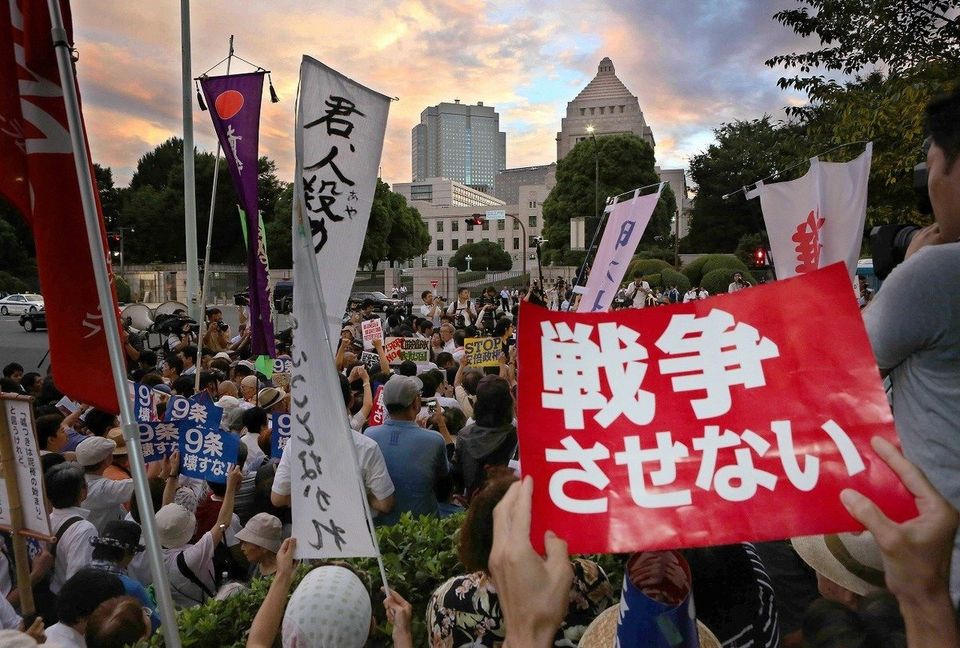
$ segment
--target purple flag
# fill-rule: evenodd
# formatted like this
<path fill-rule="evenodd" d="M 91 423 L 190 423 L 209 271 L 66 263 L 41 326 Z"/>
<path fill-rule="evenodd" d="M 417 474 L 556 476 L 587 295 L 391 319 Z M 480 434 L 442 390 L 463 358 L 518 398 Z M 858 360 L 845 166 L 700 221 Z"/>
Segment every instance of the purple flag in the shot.
<path fill-rule="evenodd" d="M 251 348 L 254 355 L 276 356 L 273 326 L 270 317 L 270 297 L 266 260 L 260 253 L 258 194 L 258 155 L 259 121 L 262 91 L 263 71 L 236 75 L 201 78 L 200 83 L 244 213 L 247 227 L 247 259 L 251 340 Z"/>

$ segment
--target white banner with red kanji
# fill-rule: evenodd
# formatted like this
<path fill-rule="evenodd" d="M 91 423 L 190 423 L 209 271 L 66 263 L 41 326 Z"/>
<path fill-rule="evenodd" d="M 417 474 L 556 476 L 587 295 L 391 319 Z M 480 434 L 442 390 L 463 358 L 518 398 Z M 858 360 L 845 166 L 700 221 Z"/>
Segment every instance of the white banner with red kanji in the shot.
<path fill-rule="evenodd" d="M 822 162 L 817 158 L 811 158 L 809 171 L 802 177 L 792 181 L 771 184 L 757 183 L 756 191 L 749 193 L 750 197 L 759 196 L 778 280 L 810 272 L 840 261 L 846 263 L 851 278 L 856 271 L 864 230 L 869 175 L 872 155 L 872 143 L 868 143 L 863 153 L 855 159 L 845 163 Z"/>
<path fill-rule="evenodd" d="M 876 435 L 897 441 L 890 411 L 845 267 L 839 263 L 811 274 L 705 300 L 641 310 L 630 309 L 605 313 L 561 313 L 524 303 L 520 320 L 519 430 L 522 472 L 535 478 L 532 539 L 538 546 L 549 529 L 568 541 L 571 553 L 624 552 L 757 541 L 862 529 L 845 511 L 838 496 L 842 488 L 852 487 L 879 502 L 890 517 L 903 521 L 916 513 L 912 500 L 891 470 L 873 453 L 868 440 Z"/>

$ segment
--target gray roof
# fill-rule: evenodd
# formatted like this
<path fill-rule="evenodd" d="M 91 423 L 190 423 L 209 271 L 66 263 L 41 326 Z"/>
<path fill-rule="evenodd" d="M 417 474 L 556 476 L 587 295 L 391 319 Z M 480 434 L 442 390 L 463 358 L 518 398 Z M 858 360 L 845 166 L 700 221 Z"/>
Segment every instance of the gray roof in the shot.
<path fill-rule="evenodd" d="M 616 75 L 613 63 L 609 57 L 604 57 L 598 66 L 598 73 L 576 97 L 573 102 L 616 99 L 635 97 Z"/>

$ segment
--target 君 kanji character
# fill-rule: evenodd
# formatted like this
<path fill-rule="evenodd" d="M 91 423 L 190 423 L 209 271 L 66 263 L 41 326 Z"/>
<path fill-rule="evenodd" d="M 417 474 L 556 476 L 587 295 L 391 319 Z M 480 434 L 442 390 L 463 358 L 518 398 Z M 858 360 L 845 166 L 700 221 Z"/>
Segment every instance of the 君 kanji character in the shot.
<path fill-rule="evenodd" d="M 330 108 L 325 111 L 325 115 L 304 125 L 305 130 L 322 123 L 326 123 L 326 131 L 328 135 L 335 135 L 349 139 L 351 133 L 354 127 L 353 123 L 343 118 L 355 114 L 365 118 L 365 114 L 357 110 L 354 102 L 339 96 L 332 95 L 323 103 Z"/>
<path fill-rule="evenodd" d="M 746 430 L 741 436 L 727 429 L 721 435 L 719 426 L 705 426 L 704 436 L 693 440 L 694 449 L 703 453 L 699 471 L 695 484 L 703 490 L 710 490 L 712 485 L 720 497 L 731 502 L 742 502 L 754 496 L 759 485 L 773 491 L 777 480 L 776 475 L 754 467 L 751 449 L 762 457 L 769 448 L 770 444 L 754 432 Z M 726 448 L 736 448 L 734 452 L 736 463 L 716 469 L 718 450 Z M 747 444 L 748 448 L 737 448 L 742 442 Z"/>
<path fill-rule="evenodd" d="M 631 497 L 636 505 L 645 508 L 654 508 L 677 507 L 691 504 L 691 493 L 689 489 L 683 489 L 671 492 L 656 492 L 652 493 L 647 490 L 643 463 L 648 462 L 659 462 L 659 468 L 650 472 L 651 485 L 656 486 L 665 486 L 673 483 L 676 478 L 676 465 L 678 460 L 689 456 L 689 451 L 686 445 L 679 441 L 673 442 L 670 432 L 656 432 L 657 447 L 649 449 L 641 449 L 638 435 L 624 437 L 624 451 L 615 453 L 614 458 L 617 465 L 627 465 Z"/>
<path fill-rule="evenodd" d="M 688 314 L 674 315 L 666 329 L 656 343 L 657 347 L 673 357 L 660 360 L 659 366 L 663 375 L 682 374 L 672 379 L 673 391 L 706 391 L 706 398 L 690 400 L 693 410 L 698 419 L 715 417 L 727 413 L 731 406 L 730 386 L 739 385 L 749 388 L 764 386 L 766 382 L 762 365 L 763 360 L 779 356 L 779 349 L 775 343 L 759 334 L 756 328 L 742 322 L 736 322 L 731 314 L 714 308 L 709 314 L 703 317 Z"/>
<path fill-rule="evenodd" d="M 638 333 L 628 327 L 611 323 L 602 323 L 597 326 L 599 345 L 589 339 L 594 327 L 578 323 L 572 331 L 566 323 L 559 323 L 556 327 L 546 321 L 542 325 L 542 354 L 544 378 L 543 408 L 564 410 L 565 427 L 572 429 L 584 429 L 583 413 L 587 410 L 598 410 L 593 419 L 606 428 L 622 414 L 635 424 L 648 424 L 654 417 L 655 403 L 653 394 L 640 388 L 646 371 L 646 364 L 638 361 L 648 358 L 647 350 L 637 342 Z M 603 368 L 610 394 L 609 401 L 601 391 L 600 372 Z"/>
<path fill-rule="evenodd" d="M 581 468 L 567 468 L 558 470 L 551 475 L 549 483 L 549 494 L 554 504 L 561 509 L 574 513 L 601 513 L 607 510 L 608 502 L 606 497 L 591 499 L 573 499 L 565 493 L 564 488 L 568 482 L 580 482 L 588 484 L 599 490 L 604 489 L 610 481 L 597 464 L 598 460 L 610 458 L 610 451 L 597 441 L 591 448 L 583 448 L 572 436 L 566 436 L 560 442 L 564 449 L 547 448 L 545 452 L 547 463 L 577 463 Z"/>

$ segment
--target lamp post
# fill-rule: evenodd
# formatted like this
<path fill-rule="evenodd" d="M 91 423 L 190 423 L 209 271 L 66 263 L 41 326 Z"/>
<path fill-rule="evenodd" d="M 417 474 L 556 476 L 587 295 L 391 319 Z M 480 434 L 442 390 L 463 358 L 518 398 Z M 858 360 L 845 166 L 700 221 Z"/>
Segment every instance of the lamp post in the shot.
<path fill-rule="evenodd" d="M 471 267 L 470 264 L 473 259 L 471 255 L 467 254 L 464 258 L 465 261 L 467 265 L 466 267 L 466 271 L 469 272 L 471 271 Z"/>
<path fill-rule="evenodd" d="M 506 213 L 505 216 L 509 217 L 519 224 L 522 234 L 521 256 L 522 262 L 522 273 L 526 275 L 527 269 L 527 250 L 529 250 L 529 240 L 527 236 L 526 228 L 522 220 L 515 214 Z M 486 214 L 472 214 L 472 218 L 479 218 L 486 219 Z"/>
<path fill-rule="evenodd" d="M 595 129 L 594 125 L 588 125 L 586 129 L 594 143 L 595 171 L 595 208 L 594 212 L 595 228 L 591 240 L 591 244 L 577 274 L 576 285 L 580 286 L 584 285 L 585 277 L 586 267 L 600 228 L 601 221 L 599 205 L 599 155 L 598 142 L 596 138 Z M 585 227 L 585 239 L 587 233 Z"/>
<path fill-rule="evenodd" d="M 110 235 L 115 237 L 119 244 L 119 249 L 118 253 L 120 269 L 119 275 L 123 278 L 125 274 L 124 251 L 124 233 L 128 232 L 132 233 L 135 232 L 135 228 L 131 226 L 116 226 L 116 232 L 111 232 Z"/>

